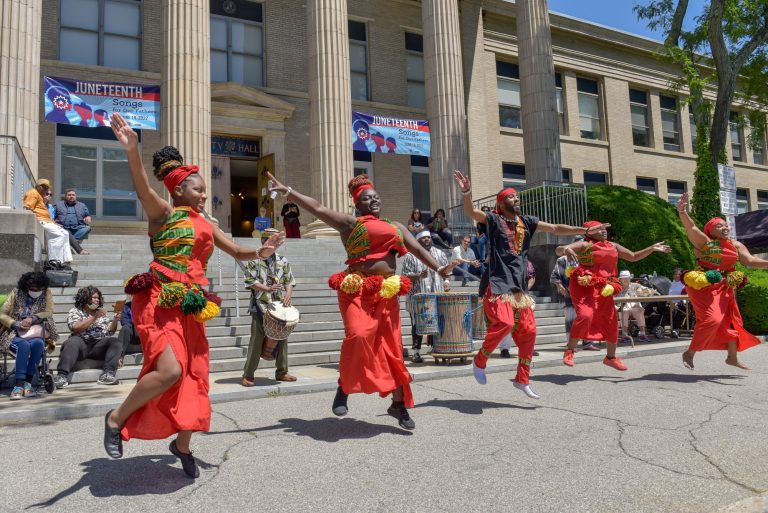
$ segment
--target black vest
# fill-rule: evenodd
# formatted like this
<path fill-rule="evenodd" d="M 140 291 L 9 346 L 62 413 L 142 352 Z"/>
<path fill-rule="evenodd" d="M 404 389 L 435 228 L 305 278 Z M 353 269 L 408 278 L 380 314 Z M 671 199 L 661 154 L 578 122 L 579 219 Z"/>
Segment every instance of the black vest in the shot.
<path fill-rule="evenodd" d="M 501 294 L 521 292 L 527 292 L 527 255 L 531 240 L 537 228 L 539 221 L 538 217 L 525 215 L 520 216 L 525 230 L 525 234 L 522 249 L 517 255 L 510 249 L 508 239 L 503 226 L 506 222 L 498 215 L 489 211 L 486 215 L 486 221 L 488 237 L 488 265 L 481 279 L 479 292 L 481 297 L 485 294 L 487 288 L 490 284 L 492 294 Z M 514 236 L 516 226 L 511 226 L 510 235 Z"/>

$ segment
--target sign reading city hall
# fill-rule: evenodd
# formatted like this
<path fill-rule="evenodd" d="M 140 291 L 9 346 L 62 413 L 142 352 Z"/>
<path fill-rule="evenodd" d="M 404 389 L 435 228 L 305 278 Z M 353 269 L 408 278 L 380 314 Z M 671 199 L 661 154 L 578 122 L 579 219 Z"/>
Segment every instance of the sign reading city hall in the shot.
<path fill-rule="evenodd" d="M 160 115 L 160 86 L 72 80 L 45 76 L 44 83 L 45 120 L 50 122 L 90 127 L 109 126 L 109 118 L 114 113 L 120 113 L 132 128 L 158 130 Z"/>
<path fill-rule="evenodd" d="M 362 113 L 352 111 L 352 132 L 353 150 L 364 151 L 374 153 L 388 153 L 412 155 L 430 157 L 430 129 L 429 122 L 425 120 L 414 120 Z"/>

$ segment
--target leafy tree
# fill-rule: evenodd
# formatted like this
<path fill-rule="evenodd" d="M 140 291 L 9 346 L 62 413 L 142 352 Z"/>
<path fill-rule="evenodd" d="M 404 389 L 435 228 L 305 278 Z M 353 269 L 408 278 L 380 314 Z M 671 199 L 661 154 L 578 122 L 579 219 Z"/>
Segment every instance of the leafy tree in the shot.
<path fill-rule="evenodd" d="M 663 57 L 679 65 L 682 72 L 680 78 L 669 85 L 675 91 L 687 90 L 687 100 L 697 128 L 697 163 L 692 201 L 692 215 L 701 225 L 714 215 L 720 215 L 718 165 L 726 161 L 726 144 L 729 127 L 731 105 L 736 98 L 745 105 L 752 134 L 748 143 L 752 147 L 765 136 L 768 100 L 768 0 L 710 0 L 701 15 L 695 18 L 695 26 L 690 30 L 684 30 L 683 24 L 688 8 L 688 0 L 652 0 L 642 5 L 635 5 L 634 10 L 638 17 L 647 21 L 649 28 L 662 31 L 665 35 Z M 716 98 L 713 104 L 705 95 L 708 89 L 716 87 Z M 736 122 L 743 123 L 747 121 L 742 118 Z"/>

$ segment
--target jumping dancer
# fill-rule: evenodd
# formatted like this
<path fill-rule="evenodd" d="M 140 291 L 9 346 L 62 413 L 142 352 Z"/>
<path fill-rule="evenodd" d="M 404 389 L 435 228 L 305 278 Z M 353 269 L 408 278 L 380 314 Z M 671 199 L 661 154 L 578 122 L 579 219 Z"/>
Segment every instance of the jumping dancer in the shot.
<path fill-rule="evenodd" d="M 735 289 L 747 284 L 745 274 L 733 268 L 737 261 L 748 267 L 768 269 L 768 261 L 753 256 L 743 244 L 731 239 L 727 222 L 720 218 L 713 218 L 705 226 L 703 232 L 696 227 L 687 212 L 688 192 L 681 196 L 677 206 L 679 216 L 686 230 L 688 238 L 694 247 L 698 266 L 696 270 L 683 273 L 682 280 L 694 309 L 696 320 L 693 336 L 689 348 L 682 356 L 685 367 L 692 370 L 695 352 L 705 350 L 727 350 L 726 364 L 749 370 L 738 358 L 737 353 L 759 344 L 759 340 L 745 330 L 736 300 Z"/>
<path fill-rule="evenodd" d="M 355 176 L 347 185 L 360 217 L 333 211 L 312 198 L 299 193 L 281 183 L 271 175 L 272 186 L 269 190 L 278 192 L 338 231 L 347 251 L 347 270 L 329 277 L 329 285 L 338 291 L 338 302 L 345 329 L 345 337 L 341 346 L 339 386 L 332 406 L 333 413 L 339 417 L 348 414 L 347 395 L 354 393 L 378 393 L 383 397 L 392 394 L 393 402 L 386 412 L 399 420 L 400 427 L 413 430 L 415 424 L 407 409 L 415 405 L 409 384 L 413 378 L 406 368 L 403 359 L 399 302 L 396 296 L 407 294 L 411 287 L 410 279 L 395 274 L 397 257 L 412 252 L 429 268 L 446 277 L 452 273 L 452 264 L 440 266 L 425 248 L 399 223 L 380 218 L 381 201 L 367 175 Z"/>
<path fill-rule="evenodd" d="M 536 323 L 532 307 L 534 300 L 528 293 L 526 278 L 527 256 L 532 236 L 538 230 L 559 235 L 584 234 L 584 228 L 566 225 L 541 222 L 536 216 L 522 215 L 519 196 L 514 188 L 506 188 L 498 193 L 494 210 L 488 213 L 473 207 L 470 180 L 459 171 L 455 171 L 454 176 L 464 197 L 464 211 L 473 221 L 487 224 L 488 244 L 487 267 L 482 276 L 479 293 L 484 299 L 484 312 L 489 324 L 483 346 L 473 360 L 474 377 L 481 385 L 487 382 L 485 371 L 488 358 L 509 331 L 518 348 L 518 363 L 514 386 L 532 398 L 540 398 L 529 386 L 530 365 L 533 356 L 536 333 Z"/>
<path fill-rule="evenodd" d="M 622 291 L 618 276 L 617 264 L 619 258 L 632 262 L 640 261 L 655 252 L 669 253 L 672 249 L 662 242 L 656 243 L 642 250 L 634 252 L 607 240 L 607 229 L 610 225 L 595 221 L 588 221 L 583 224 L 583 234 L 587 240 L 556 248 L 557 256 L 566 255 L 569 259 L 579 261 L 579 266 L 571 273 L 569 290 L 576 314 L 576 318 L 571 327 L 567 348 L 564 353 L 563 364 L 574 367 L 574 351 L 579 340 L 607 341 L 607 354 L 603 361 L 605 365 L 624 372 L 628 368 L 621 358 L 615 356 L 618 339 L 618 319 L 613 296 Z"/>
<path fill-rule="evenodd" d="M 114 134 L 125 150 L 134 187 L 149 220 L 148 230 L 154 257 L 149 272 L 135 276 L 126 283 L 126 292 L 133 295 L 132 309 L 134 322 L 141 340 L 144 359 L 138 381 L 123 403 L 105 416 L 104 447 L 111 458 L 120 458 L 123 453 L 122 441 L 132 438 L 161 439 L 176 434 L 169 448 L 181 461 L 185 474 L 198 478 L 199 470 L 189 447 L 193 431 L 208 431 L 210 422 L 209 379 L 209 351 L 204 322 L 218 315 L 221 300 L 203 289 L 208 283 L 205 272 L 214 244 L 238 260 L 249 260 L 269 257 L 284 240 L 284 233 L 274 235 L 259 249 L 240 247 L 202 216 L 206 196 L 206 186 L 196 166 L 185 165 L 177 149 L 167 146 L 153 155 L 154 174 L 167 187 L 174 205 L 162 199 L 150 186 L 138 148 L 138 137 L 119 114 L 112 114 L 111 124 Z"/>

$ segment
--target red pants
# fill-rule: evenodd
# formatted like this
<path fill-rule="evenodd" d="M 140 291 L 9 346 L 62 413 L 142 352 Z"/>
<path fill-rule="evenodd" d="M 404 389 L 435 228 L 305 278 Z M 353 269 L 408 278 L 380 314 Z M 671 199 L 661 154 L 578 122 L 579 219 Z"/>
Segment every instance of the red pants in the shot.
<path fill-rule="evenodd" d="M 397 297 L 389 299 L 378 299 L 373 295 L 351 295 L 338 291 L 339 306 L 345 329 L 345 337 L 341 347 L 339 384 L 345 394 L 378 392 L 383 398 L 402 386 L 405 406 L 411 409 L 414 405 L 410 384 L 412 377 L 405 365 L 403 358 L 399 301 Z"/>
<path fill-rule="evenodd" d="M 512 337 L 518 349 L 518 366 L 515 381 L 522 384 L 529 384 L 530 366 L 533 356 L 536 334 L 536 324 L 534 314 L 531 308 L 516 310 L 508 303 L 498 298 L 493 302 L 489 292 L 484 299 L 484 311 L 489 323 L 485 340 L 481 349 L 476 355 L 474 360 L 477 367 L 485 369 L 489 355 L 494 351 L 504 337 L 511 331 Z"/>
<path fill-rule="evenodd" d="M 294 221 L 284 220 L 284 227 L 286 234 L 286 238 L 301 238 L 300 228 L 300 224 L 298 220 Z"/>

